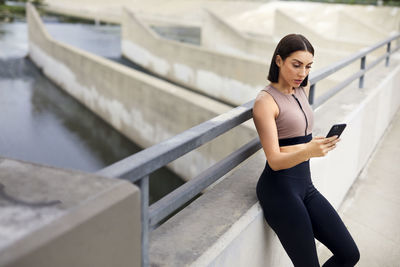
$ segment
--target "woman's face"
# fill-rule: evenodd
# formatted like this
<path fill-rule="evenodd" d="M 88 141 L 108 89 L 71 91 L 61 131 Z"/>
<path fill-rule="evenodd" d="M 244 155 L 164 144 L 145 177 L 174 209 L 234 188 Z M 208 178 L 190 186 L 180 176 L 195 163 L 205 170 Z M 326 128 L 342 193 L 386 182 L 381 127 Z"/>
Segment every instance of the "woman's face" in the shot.
<path fill-rule="evenodd" d="M 306 78 L 310 71 L 313 60 L 313 56 L 310 52 L 306 51 L 297 51 L 290 54 L 286 59 L 282 61 L 282 58 L 278 55 L 276 59 L 276 63 L 280 69 L 279 74 L 279 83 L 287 84 L 295 88 L 299 87 L 303 80 Z"/>

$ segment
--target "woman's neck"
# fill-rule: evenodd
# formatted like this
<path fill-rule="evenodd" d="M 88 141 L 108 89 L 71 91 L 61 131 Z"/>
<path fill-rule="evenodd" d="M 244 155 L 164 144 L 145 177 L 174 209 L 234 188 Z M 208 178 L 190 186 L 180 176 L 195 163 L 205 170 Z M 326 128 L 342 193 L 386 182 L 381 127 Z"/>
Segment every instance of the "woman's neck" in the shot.
<path fill-rule="evenodd" d="M 288 84 L 271 83 L 272 86 L 278 90 L 285 94 L 293 94 L 294 92 L 294 88 L 293 88 Z"/>

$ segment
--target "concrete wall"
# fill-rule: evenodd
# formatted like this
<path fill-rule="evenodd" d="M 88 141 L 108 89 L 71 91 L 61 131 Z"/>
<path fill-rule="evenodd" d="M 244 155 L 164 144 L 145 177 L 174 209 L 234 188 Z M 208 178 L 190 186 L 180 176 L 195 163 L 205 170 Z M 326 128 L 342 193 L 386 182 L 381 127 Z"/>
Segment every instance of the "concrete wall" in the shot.
<path fill-rule="evenodd" d="M 213 11 L 208 9 L 204 9 L 204 16 L 201 33 L 201 46 L 209 48 L 224 53 L 248 57 L 258 60 L 262 60 L 270 64 L 270 59 L 275 49 L 277 43 L 271 40 L 267 40 L 260 38 L 247 36 L 246 34 L 233 27 L 226 21 Z"/>
<path fill-rule="evenodd" d="M 207 192 L 155 231 L 151 239 L 151 261 L 159 266 L 263 266 L 285 267 L 292 265 L 277 237 L 265 221 L 255 193 L 256 183 L 265 165 L 264 151 L 260 151 Z M 400 56 L 392 58 L 391 66 L 387 69 L 380 63 L 366 78 L 366 88 L 359 90 L 356 82 L 336 95 L 315 111 L 315 124 L 313 135 L 325 135 L 332 124 L 343 122 L 348 124 L 336 149 L 325 157 L 311 159 L 311 169 L 313 182 L 316 187 L 330 202 L 335 208 L 339 207 L 346 193 L 366 163 L 393 116 L 400 106 Z M 319 251 L 322 245 L 316 240 Z M 168 246 L 171 241 L 175 246 Z"/>
<path fill-rule="evenodd" d="M 135 185 L 123 180 L 106 178 L 91 174 L 75 171 L 58 169 L 50 167 L 2 158 L 0 158 L 1 203 L 0 216 L 0 266 L 9 267 L 42 267 L 97 266 L 101 267 L 116 266 L 140 266 L 141 259 L 140 191 Z"/>
<path fill-rule="evenodd" d="M 336 31 L 336 38 L 357 42 L 366 42 L 364 43 L 378 42 L 385 39 L 389 36 L 389 33 L 381 29 L 374 25 L 370 25 L 363 20 L 363 18 L 359 18 L 347 11 L 337 12 Z"/>
<path fill-rule="evenodd" d="M 249 36 L 239 31 L 233 27 L 227 22 L 222 19 L 218 14 L 210 10 L 205 10 L 201 38 L 203 46 L 220 52 L 257 59 L 270 63 L 273 53 L 279 40 L 268 40 L 264 38 Z M 326 42 L 325 38 L 317 33 L 310 36 L 313 37 L 312 43 L 315 50 L 315 54 L 312 72 L 328 66 L 336 62 L 349 56 L 353 52 L 330 49 L 326 49 L 324 45 Z M 358 62 L 352 64 L 341 71 L 337 72 L 318 84 L 315 97 L 319 96 L 335 85 L 349 73 L 353 73 L 359 70 L 361 64 Z M 291 18 L 277 9 L 276 11 L 278 14 L 274 17 L 279 19 L 281 15 L 291 21 Z M 296 27 L 299 33 L 305 30 L 300 27 Z M 293 29 L 295 23 L 292 21 L 289 28 Z M 292 33 L 288 30 L 282 37 L 287 34 Z M 307 32 L 305 35 L 308 38 Z"/>
<path fill-rule="evenodd" d="M 400 10 L 398 7 L 388 6 L 384 7 L 383 5 L 379 7 L 371 5 L 361 7 L 356 5 L 354 6 L 348 6 L 346 12 L 352 14 L 364 23 L 371 27 L 376 27 L 389 33 L 400 30 Z"/>
<path fill-rule="evenodd" d="M 99 21 L 103 22 L 121 24 L 121 18 L 122 6 L 130 3 L 130 0 L 104 1 L 106 0 L 96 1 L 88 0 L 76 1 L 50 0 L 45 0 L 44 2 L 45 4 L 44 9 L 49 12 L 57 14 L 70 16 L 92 20 L 99 22 Z"/>
<path fill-rule="evenodd" d="M 45 75 L 56 83 L 67 92 L 119 131 L 139 145 L 145 148 L 158 143 L 179 133 L 227 111 L 231 109 L 231 107 L 139 72 L 132 69 L 59 42 L 50 37 L 46 31 L 36 11 L 32 6 L 28 4 L 29 39 L 30 37 L 29 55 L 36 65 L 42 69 Z M 173 170 L 185 179 L 189 179 L 242 145 L 257 135 L 251 122 L 247 122 L 236 129 L 189 153 L 168 165 Z"/>
<path fill-rule="evenodd" d="M 213 49 L 222 52 L 241 55 L 257 59 L 261 59 L 269 63 L 271 59 L 279 39 L 271 40 L 267 40 L 264 38 L 260 38 L 248 36 L 234 28 L 227 22 L 222 19 L 219 15 L 210 10 L 205 10 L 205 17 L 203 21 L 202 32 L 202 45 Z M 325 67 L 349 55 L 351 51 L 342 51 L 332 49 L 328 50 L 321 41 L 325 43 L 325 39 L 315 32 L 313 43 L 317 57 L 313 66 L 313 70 Z M 292 32 L 298 31 L 302 27 L 297 27 Z M 282 30 L 281 36 L 291 33 L 289 31 L 284 34 Z M 293 29 L 293 25 L 288 26 Z M 279 18 L 279 14 L 275 17 Z M 281 11 L 277 10 L 278 14 Z M 281 29 L 281 24 L 278 28 Z"/>
<path fill-rule="evenodd" d="M 123 55 L 140 65 L 149 70 L 168 79 L 172 80 L 212 97 L 233 105 L 240 105 L 255 98 L 258 92 L 265 86 L 268 67 L 268 63 L 261 60 L 257 61 L 247 58 L 224 54 L 208 49 L 161 38 L 158 36 L 134 14 L 127 9 L 124 15 L 122 33 L 122 47 Z"/>

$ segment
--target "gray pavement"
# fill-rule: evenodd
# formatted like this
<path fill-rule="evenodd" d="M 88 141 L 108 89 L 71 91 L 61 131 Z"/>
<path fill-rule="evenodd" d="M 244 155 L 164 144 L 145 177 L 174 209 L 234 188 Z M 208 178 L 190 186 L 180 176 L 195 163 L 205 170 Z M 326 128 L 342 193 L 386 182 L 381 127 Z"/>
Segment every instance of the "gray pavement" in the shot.
<path fill-rule="evenodd" d="M 355 182 L 352 186 L 339 210 L 340 215 L 356 242 L 359 248 L 361 257 L 357 266 L 364 267 L 400 267 L 400 108 L 395 115 L 391 123 L 387 129 L 381 141 L 377 146 L 368 163 Z M 325 262 L 332 254 L 325 246 L 320 252 L 320 263 Z"/>

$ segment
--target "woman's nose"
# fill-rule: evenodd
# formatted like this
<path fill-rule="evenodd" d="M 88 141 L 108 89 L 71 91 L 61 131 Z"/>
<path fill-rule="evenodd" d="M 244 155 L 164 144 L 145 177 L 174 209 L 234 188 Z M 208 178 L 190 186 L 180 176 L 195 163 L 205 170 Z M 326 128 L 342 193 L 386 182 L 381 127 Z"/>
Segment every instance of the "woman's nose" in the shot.
<path fill-rule="evenodd" d="M 307 73 L 307 72 L 306 68 L 301 68 L 299 72 L 299 74 L 301 77 L 305 77 Z"/>

